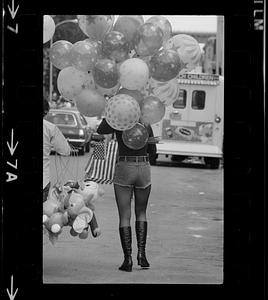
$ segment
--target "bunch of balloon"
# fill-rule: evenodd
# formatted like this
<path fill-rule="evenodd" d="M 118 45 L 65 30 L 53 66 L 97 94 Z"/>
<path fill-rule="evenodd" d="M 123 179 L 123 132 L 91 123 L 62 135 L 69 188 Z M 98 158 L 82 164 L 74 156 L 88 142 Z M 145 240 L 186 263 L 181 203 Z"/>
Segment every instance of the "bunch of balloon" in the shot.
<path fill-rule="evenodd" d="M 65 98 L 69 100 L 73 100 L 78 110 L 86 116 L 98 116 L 103 113 L 106 101 L 104 97 L 104 91 L 100 91 L 101 88 L 108 89 L 105 94 L 109 94 L 109 89 L 117 85 L 117 89 L 112 92 L 115 94 L 119 88 L 118 73 L 114 71 L 114 63 L 112 60 L 112 67 L 108 68 L 103 67 L 104 63 L 99 60 L 103 58 L 102 47 L 102 41 L 108 32 L 111 31 L 114 21 L 114 16 L 108 15 L 77 15 L 77 23 L 79 27 L 89 38 L 79 41 L 74 44 L 63 40 L 53 43 L 50 49 L 50 61 L 56 68 L 60 69 L 57 80 L 57 87 L 60 94 Z M 105 73 L 108 69 L 108 75 Z M 95 78 L 97 81 L 95 84 Z"/>
<path fill-rule="evenodd" d="M 58 73 L 57 87 L 62 96 L 70 100 L 74 100 L 78 110 L 86 116 L 105 116 L 110 126 L 117 130 L 128 130 L 135 126 L 141 118 L 145 122 L 152 124 L 159 121 L 165 112 L 165 106 L 169 105 L 175 101 L 178 94 L 178 85 L 176 79 L 179 73 L 186 64 L 190 65 L 195 64 L 199 56 L 198 48 L 194 48 L 193 55 L 191 51 L 195 44 L 185 37 L 179 36 L 172 37 L 172 28 L 168 19 L 162 16 L 153 16 L 145 22 L 142 15 L 121 15 L 116 18 L 112 15 L 77 15 L 77 26 L 89 37 L 74 44 L 61 40 L 52 44 L 50 51 L 50 59 L 52 64 L 61 71 Z"/>

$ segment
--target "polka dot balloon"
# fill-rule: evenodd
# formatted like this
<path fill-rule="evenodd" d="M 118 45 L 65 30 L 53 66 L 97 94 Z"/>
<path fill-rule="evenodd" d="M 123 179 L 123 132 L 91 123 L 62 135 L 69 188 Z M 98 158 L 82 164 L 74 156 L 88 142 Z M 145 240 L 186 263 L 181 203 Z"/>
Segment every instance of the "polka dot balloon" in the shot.
<path fill-rule="evenodd" d="M 123 130 L 131 129 L 138 121 L 140 117 L 140 107 L 137 101 L 132 97 L 128 95 L 124 94 L 118 94 L 109 99 L 106 105 L 105 112 L 105 117 L 107 122 L 110 126 L 116 130 L 125 131 Z"/>

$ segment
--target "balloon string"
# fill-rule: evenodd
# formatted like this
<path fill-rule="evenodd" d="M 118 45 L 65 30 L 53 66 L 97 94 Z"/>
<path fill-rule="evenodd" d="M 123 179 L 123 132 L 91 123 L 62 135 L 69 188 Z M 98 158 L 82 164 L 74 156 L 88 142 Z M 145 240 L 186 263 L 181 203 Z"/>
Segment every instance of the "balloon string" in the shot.
<path fill-rule="evenodd" d="M 66 174 L 70 159 L 70 156 L 66 162 L 66 164 L 64 163 L 64 159 L 62 157 L 58 155 L 59 159 L 60 169 L 60 174 L 57 179 L 57 183 L 62 184 L 63 184 L 65 178 L 65 174 Z"/>

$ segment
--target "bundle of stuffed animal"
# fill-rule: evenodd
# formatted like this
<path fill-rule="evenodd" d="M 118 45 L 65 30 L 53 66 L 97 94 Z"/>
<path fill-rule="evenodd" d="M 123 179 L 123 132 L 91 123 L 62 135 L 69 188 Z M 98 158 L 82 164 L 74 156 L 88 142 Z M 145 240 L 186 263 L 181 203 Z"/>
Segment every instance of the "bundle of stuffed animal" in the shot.
<path fill-rule="evenodd" d="M 70 233 L 73 236 L 77 236 L 81 239 L 86 239 L 88 236 L 88 231 L 90 227 L 93 237 L 99 236 L 101 232 L 96 219 L 94 202 L 105 193 L 98 184 L 92 181 L 84 181 L 80 182 L 68 181 L 67 183 L 61 186 L 57 185 L 52 188 L 47 199 L 43 204 L 43 224 L 48 233 L 50 242 L 51 241 L 53 245 L 62 231 L 63 226 L 71 226 Z"/>

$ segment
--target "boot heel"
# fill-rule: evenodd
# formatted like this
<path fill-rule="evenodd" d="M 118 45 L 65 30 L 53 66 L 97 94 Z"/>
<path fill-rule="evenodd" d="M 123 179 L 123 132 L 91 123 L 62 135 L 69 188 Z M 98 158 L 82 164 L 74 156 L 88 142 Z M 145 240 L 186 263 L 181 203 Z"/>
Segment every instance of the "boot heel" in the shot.
<path fill-rule="evenodd" d="M 130 257 L 127 258 L 126 257 L 123 263 L 119 268 L 119 270 L 124 271 L 130 272 L 132 271 L 133 261 L 132 263 L 132 258 Z"/>
<path fill-rule="evenodd" d="M 145 256 L 146 255 L 141 255 L 137 257 L 137 264 L 143 268 L 149 268 L 150 266 L 150 265 Z"/>

